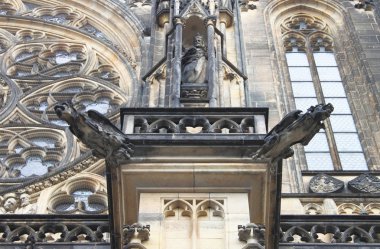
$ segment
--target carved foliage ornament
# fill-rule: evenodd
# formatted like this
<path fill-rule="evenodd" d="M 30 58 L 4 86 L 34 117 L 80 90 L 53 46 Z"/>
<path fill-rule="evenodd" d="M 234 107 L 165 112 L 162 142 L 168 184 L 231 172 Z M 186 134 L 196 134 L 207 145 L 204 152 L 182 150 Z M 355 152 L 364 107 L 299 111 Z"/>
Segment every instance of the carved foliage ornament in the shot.
<path fill-rule="evenodd" d="M 380 193 L 380 179 L 377 177 L 368 173 L 361 175 L 354 179 L 348 182 L 348 187 L 352 192 L 357 193 Z"/>
<path fill-rule="evenodd" d="M 332 193 L 341 192 L 344 188 L 344 182 L 328 175 L 326 174 L 319 174 L 315 176 L 310 180 L 309 187 L 310 191 L 314 193 Z"/>

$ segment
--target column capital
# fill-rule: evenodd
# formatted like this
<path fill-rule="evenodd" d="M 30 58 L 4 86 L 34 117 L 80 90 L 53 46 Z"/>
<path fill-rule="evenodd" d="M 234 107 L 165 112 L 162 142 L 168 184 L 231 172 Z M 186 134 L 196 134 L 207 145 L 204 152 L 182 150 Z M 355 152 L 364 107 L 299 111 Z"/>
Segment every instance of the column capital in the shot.
<path fill-rule="evenodd" d="M 184 21 L 183 23 L 183 18 L 180 16 L 174 16 L 173 18 L 173 22 L 175 25 L 180 24 L 178 25 L 183 25 Z"/>
<path fill-rule="evenodd" d="M 204 19 L 205 24 L 208 26 L 210 25 L 215 26 L 217 18 L 217 17 L 213 15 L 214 16 L 208 16 L 208 17 Z"/>

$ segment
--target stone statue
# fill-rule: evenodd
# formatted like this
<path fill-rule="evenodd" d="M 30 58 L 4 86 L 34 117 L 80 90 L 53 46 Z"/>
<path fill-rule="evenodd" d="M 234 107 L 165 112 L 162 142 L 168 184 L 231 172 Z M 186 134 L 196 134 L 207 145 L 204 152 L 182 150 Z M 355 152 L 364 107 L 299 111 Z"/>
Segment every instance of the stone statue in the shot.
<path fill-rule="evenodd" d="M 182 83 L 207 83 L 207 51 L 204 42 L 203 37 L 198 33 L 193 40 L 193 46 L 186 50 L 183 56 L 181 61 L 182 67 Z"/>
<path fill-rule="evenodd" d="M 91 149 L 94 156 L 106 159 L 107 165 L 116 166 L 120 163 L 130 158 L 133 151 L 133 145 L 129 143 L 129 138 L 124 134 L 104 116 L 95 110 L 90 110 L 83 113 L 78 113 L 71 103 L 62 103 L 64 104 L 54 106 L 54 109 L 58 117 L 68 123 L 70 131 L 82 142 Z"/>
<path fill-rule="evenodd" d="M 13 193 L 8 193 L 3 196 L 3 201 L 2 206 L 0 209 L 0 214 L 11 213 L 15 213 L 16 209 L 18 208 L 19 204 L 17 200 L 16 195 Z"/>
<path fill-rule="evenodd" d="M 19 200 L 20 198 L 20 207 L 14 212 L 17 214 L 32 214 L 36 213 L 36 205 L 30 203 L 30 195 L 26 193 L 22 193 L 24 194 L 21 194 Z"/>
<path fill-rule="evenodd" d="M 0 109 L 4 104 L 5 106 L 5 104 L 7 100 L 7 96 L 9 91 L 8 87 L 9 88 L 7 84 L 5 83 L 4 79 L 0 77 Z"/>
<path fill-rule="evenodd" d="M 264 137 L 264 145 L 254 154 L 253 159 L 271 159 L 272 162 L 277 160 L 291 157 L 295 153 L 290 147 L 295 144 L 300 143 L 303 145 L 307 145 L 319 130 L 325 126 L 322 121 L 330 116 L 334 109 L 330 103 L 328 104 L 319 104 L 315 106 L 311 106 L 305 114 L 301 115 L 299 114 L 303 111 L 297 110 L 289 113 Z"/>

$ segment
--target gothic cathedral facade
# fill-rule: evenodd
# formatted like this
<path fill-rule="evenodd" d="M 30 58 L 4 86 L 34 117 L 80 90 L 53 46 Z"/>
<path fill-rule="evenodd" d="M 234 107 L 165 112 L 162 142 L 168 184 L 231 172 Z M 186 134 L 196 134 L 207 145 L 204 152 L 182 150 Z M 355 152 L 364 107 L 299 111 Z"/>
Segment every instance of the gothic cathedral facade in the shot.
<path fill-rule="evenodd" d="M 6 249 L 21 248 L 38 249 L 90 248 L 109 249 L 267 249 L 380 248 L 380 2 L 376 0 L 86 0 L 0 0 L 0 247 Z M 311 140 L 282 151 L 280 159 L 259 158 L 268 151 L 262 146 L 268 141 L 267 133 L 280 135 L 279 127 L 295 115 L 294 120 L 319 108 L 330 110 Z M 113 129 L 128 141 L 127 151 L 115 153 L 114 145 L 120 142 Z M 71 108 L 69 114 L 61 120 L 62 103 Z M 89 126 L 83 132 L 75 129 L 83 123 Z M 92 135 L 94 130 L 109 140 Z"/>

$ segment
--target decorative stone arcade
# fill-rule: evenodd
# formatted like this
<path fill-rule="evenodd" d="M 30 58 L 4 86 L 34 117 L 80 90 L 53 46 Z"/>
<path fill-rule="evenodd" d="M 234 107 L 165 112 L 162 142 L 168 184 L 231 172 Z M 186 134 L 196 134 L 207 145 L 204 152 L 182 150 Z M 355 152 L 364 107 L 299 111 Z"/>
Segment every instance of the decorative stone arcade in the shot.
<path fill-rule="evenodd" d="M 112 211 L 115 239 L 118 248 L 158 248 L 162 249 L 179 248 L 205 248 L 209 249 L 256 248 L 266 248 L 275 248 L 278 233 L 279 203 L 281 171 L 279 165 L 272 165 L 267 161 L 252 160 L 252 155 L 262 145 L 264 135 L 267 131 L 268 108 L 194 108 L 156 109 L 129 108 L 121 110 L 122 131 L 127 135 L 131 143 L 135 145 L 133 157 L 116 167 L 109 167 L 112 172 Z"/>

